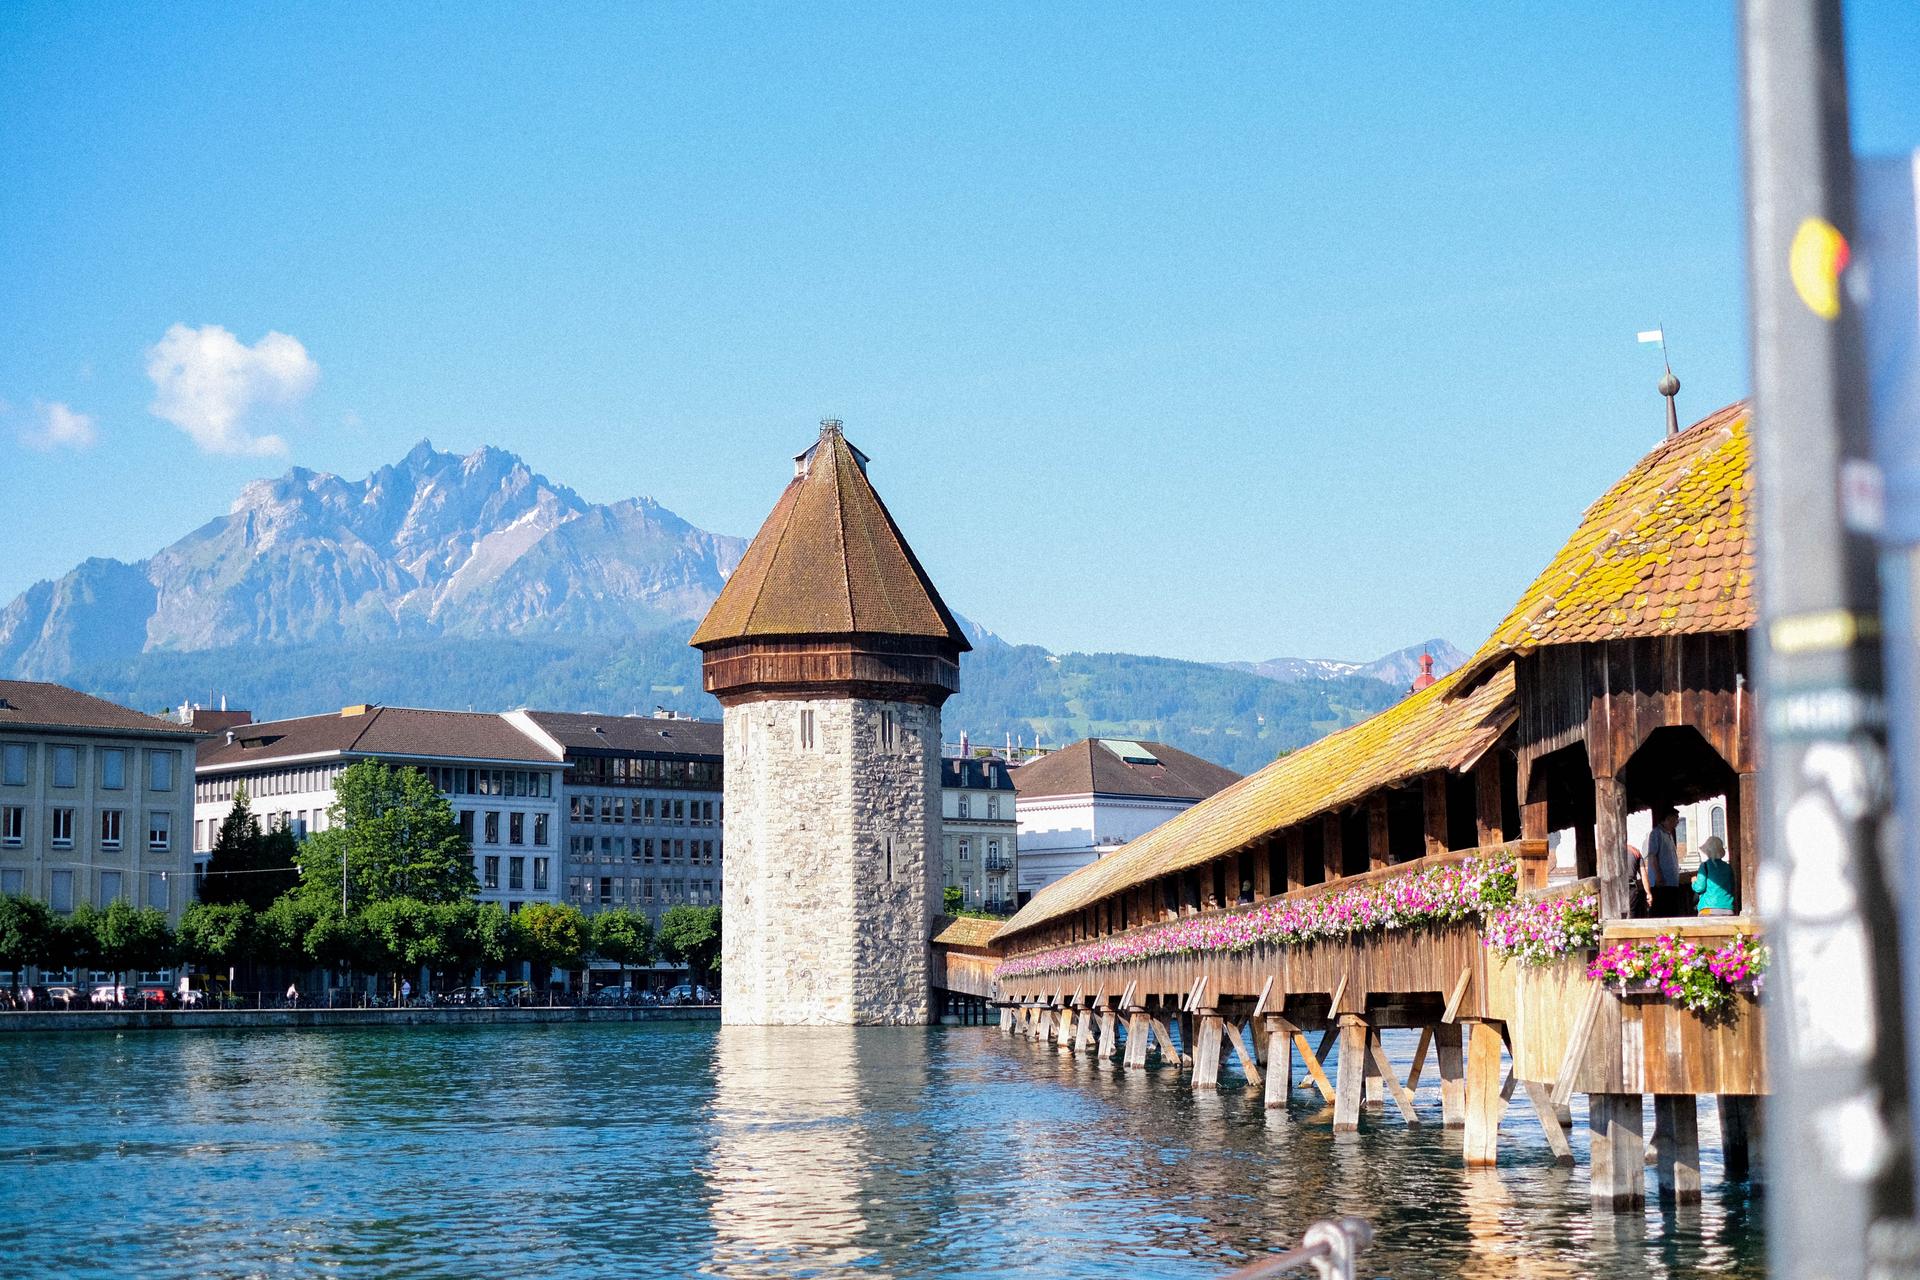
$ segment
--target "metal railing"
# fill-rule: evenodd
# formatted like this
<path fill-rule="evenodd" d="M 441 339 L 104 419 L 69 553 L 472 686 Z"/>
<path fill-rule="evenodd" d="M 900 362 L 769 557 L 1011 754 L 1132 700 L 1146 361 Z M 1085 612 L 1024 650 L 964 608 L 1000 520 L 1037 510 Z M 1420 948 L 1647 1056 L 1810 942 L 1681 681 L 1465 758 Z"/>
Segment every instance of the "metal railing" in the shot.
<path fill-rule="evenodd" d="M 1315 1222 L 1303 1235 L 1301 1244 L 1292 1249 L 1259 1260 L 1229 1274 L 1223 1280 L 1261 1280 L 1297 1273 L 1310 1265 L 1317 1280 L 1354 1280 L 1355 1260 L 1372 1242 L 1372 1227 L 1365 1219 L 1349 1216 Z"/>

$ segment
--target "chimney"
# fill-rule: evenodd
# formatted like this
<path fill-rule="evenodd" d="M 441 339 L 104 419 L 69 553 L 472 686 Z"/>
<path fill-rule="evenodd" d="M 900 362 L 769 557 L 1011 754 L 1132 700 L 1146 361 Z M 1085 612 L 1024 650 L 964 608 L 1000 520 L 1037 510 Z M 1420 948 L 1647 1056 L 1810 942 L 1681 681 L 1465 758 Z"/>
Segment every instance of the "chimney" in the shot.
<path fill-rule="evenodd" d="M 959 744 L 959 755 L 963 760 L 971 756 L 970 739 L 968 734 L 964 729 L 960 735 Z"/>

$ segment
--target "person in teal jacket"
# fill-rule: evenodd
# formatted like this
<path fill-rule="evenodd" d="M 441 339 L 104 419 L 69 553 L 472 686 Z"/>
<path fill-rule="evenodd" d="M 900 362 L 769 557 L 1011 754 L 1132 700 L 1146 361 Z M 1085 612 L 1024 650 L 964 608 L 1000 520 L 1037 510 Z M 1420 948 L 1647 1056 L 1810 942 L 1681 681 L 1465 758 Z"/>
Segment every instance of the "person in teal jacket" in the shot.
<path fill-rule="evenodd" d="M 1729 915 L 1734 913 L 1734 881 L 1732 869 L 1727 861 L 1724 841 L 1719 836 L 1709 836 L 1701 846 L 1702 860 L 1692 881 L 1692 887 L 1698 899 L 1698 914 L 1702 916 Z"/>

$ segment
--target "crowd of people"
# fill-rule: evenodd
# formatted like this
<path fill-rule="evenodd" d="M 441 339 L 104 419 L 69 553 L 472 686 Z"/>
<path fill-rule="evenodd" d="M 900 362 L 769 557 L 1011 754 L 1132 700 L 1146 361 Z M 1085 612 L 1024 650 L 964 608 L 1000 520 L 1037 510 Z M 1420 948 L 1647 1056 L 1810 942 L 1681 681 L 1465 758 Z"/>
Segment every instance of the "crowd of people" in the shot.
<path fill-rule="evenodd" d="M 1664 805 L 1656 810 L 1645 852 L 1629 845 L 1630 891 L 1633 916 L 1663 918 L 1733 915 L 1735 908 L 1735 880 L 1723 838 L 1714 834 L 1700 845 L 1700 863 L 1691 878 L 1683 877 L 1677 837 L 1679 817 L 1676 807 Z"/>

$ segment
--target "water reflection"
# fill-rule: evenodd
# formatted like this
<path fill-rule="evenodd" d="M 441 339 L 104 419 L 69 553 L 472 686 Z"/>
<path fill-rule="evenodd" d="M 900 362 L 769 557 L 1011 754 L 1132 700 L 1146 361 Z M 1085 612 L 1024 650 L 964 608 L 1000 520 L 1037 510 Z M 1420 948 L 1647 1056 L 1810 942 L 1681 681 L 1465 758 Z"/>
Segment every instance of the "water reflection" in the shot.
<path fill-rule="evenodd" d="M 1430 1095 L 1412 1128 L 1392 1109 L 1368 1112 L 1360 1134 L 1333 1136 L 1328 1111 L 1310 1088 L 1274 1112 L 1232 1071 L 1217 1094 L 1196 1096 L 1165 1071 L 1130 1073 L 980 1028 L 774 1029 L 648 1025 L 14 1038 L 0 1043 L 0 1086 L 12 1103 L 0 1134 L 0 1254 L 8 1274 L 109 1277 L 294 1275 L 463 1277 L 808 1276 L 1205 1277 L 1295 1240 L 1316 1217 L 1357 1212 L 1376 1223 L 1371 1275 L 1574 1278 L 1762 1274 L 1756 1207 L 1707 1154 L 1702 1205 L 1620 1216 L 1589 1213 L 1584 1170 L 1555 1167 L 1524 1102 L 1507 1112 L 1500 1168 L 1468 1173 Z M 1584 1166 L 1584 1114 L 1575 1113 L 1575 1146 Z M 1717 1135 L 1710 1107 L 1701 1114 L 1703 1145 Z M 1389 1050 L 1404 1062 L 1412 1048 L 1389 1034 Z"/>

